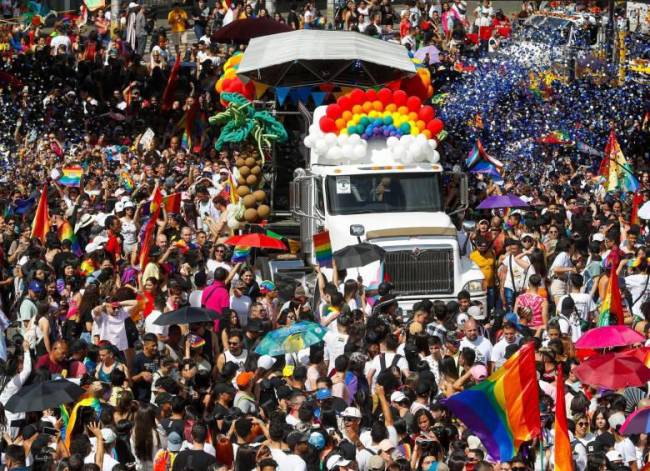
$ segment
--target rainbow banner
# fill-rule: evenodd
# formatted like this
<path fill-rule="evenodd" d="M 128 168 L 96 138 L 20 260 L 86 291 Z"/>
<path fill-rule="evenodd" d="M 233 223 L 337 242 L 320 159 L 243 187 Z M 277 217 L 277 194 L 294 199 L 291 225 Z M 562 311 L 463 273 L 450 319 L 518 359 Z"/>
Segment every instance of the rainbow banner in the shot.
<path fill-rule="evenodd" d="M 92 407 L 95 411 L 96 417 L 98 418 L 101 412 L 101 406 L 100 401 L 96 398 L 91 397 L 80 400 L 74 407 L 69 417 L 66 429 L 65 445 L 69 449 L 73 432 L 74 430 L 78 415 L 78 411 L 80 407 Z"/>
<path fill-rule="evenodd" d="M 599 310 L 598 322 L 598 326 L 607 326 L 613 324 L 624 324 L 624 319 L 622 301 L 617 272 L 618 263 L 612 263 L 605 295 Z"/>
<path fill-rule="evenodd" d="M 553 145 L 571 146 L 575 144 L 574 143 L 567 132 L 563 130 L 557 130 L 549 133 L 537 139 L 537 143 Z"/>
<path fill-rule="evenodd" d="M 539 406 L 538 386 L 535 363 L 535 353 L 533 343 L 528 343 L 506 361 L 503 366 L 482 382 L 462 392 L 452 395 L 444 403 L 470 430 L 478 436 L 492 459 L 496 461 L 508 461 L 516 455 L 521 444 L 540 435 L 541 429 Z"/>
<path fill-rule="evenodd" d="M 63 220 L 65 221 L 59 226 L 58 231 L 59 241 L 69 240 L 72 244 L 71 249 L 73 253 L 78 256 L 83 255 L 83 252 L 76 236 L 73 229 L 71 224 L 67 220 Z"/>
<path fill-rule="evenodd" d="M 64 186 L 79 187 L 81 184 L 81 178 L 83 174 L 83 168 L 78 165 L 72 165 L 63 167 L 62 172 L 62 176 L 59 180 L 59 183 Z"/>
<path fill-rule="evenodd" d="M 130 175 L 126 172 L 122 172 L 120 175 L 120 182 L 123 187 L 128 191 L 133 191 L 135 187 L 134 181 L 133 180 Z"/>
<path fill-rule="evenodd" d="M 251 250 L 250 247 L 236 246 L 234 249 L 233 254 L 231 260 L 234 263 L 243 263 L 247 260 Z"/>
<path fill-rule="evenodd" d="M 554 430 L 554 469 L 557 471 L 573 471 L 573 457 L 569 435 L 566 415 L 565 392 L 563 374 L 561 365 L 557 368 L 556 389 L 555 417 Z"/>
<path fill-rule="evenodd" d="M 639 188 L 640 184 L 634 174 L 632 167 L 623 154 L 613 129 L 609 136 L 608 142 L 605 149 L 605 155 L 600 165 L 599 173 L 607 179 L 606 188 L 609 192 L 619 191 L 626 192 L 636 192 Z"/>
<path fill-rule="evenodd" d="M 317 262 L 321 267 L 332 267 L 333 256 L 332 251 L 330 239 L 328 231 L 324 231 L 313 236 L 314 246 L 315 253 Z"/>

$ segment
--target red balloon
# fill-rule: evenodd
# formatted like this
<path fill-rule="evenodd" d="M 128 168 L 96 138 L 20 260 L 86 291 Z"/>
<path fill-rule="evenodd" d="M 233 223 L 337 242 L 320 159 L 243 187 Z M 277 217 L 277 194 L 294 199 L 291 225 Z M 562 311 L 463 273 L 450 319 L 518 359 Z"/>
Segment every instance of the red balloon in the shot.
<path fill-rule="evenodd" d="M 326 116 L 324 116 L 319 120 L 320 128 L 321 130 L 326 133 L 335 132 L 337 131 L 337 127 L 335 122 L 333 119 Z"/>
<path fill-rule="evenodd" d="M 353 105 L 360 104 L 362 104 L 365 100 L 365 94 L 362 90 L 358 89 L 354 89 L 350 94 L 350 98 L 352 102 Z"/>
<path fill-rule="evenodd" d="M 405 105 L 407 102 L 408 97 L 406 93 L 402 90 L 396 90 L 393 94 L 394 103 L 399 107 Z"/>
<path fill-rule="evenodd" d="M 327 108 L 326 113 L 328 117 L 334 120 L 338 119 L 341 115 L 343 111 L 340 105 L 336 104 L 329 104 Z"/>
<path fill-rule="evenodd" d="M 393 96 L 393 92 L 388 88 L 382 88 L 377 94 L 378 99 L 385 105 L 389 104 L 392 100 Z"/>
<path fill-rule="evenodd" d="M 418 114 L 419 119 L 423 121 L 427 122 L 434 118 L 435 114 L 435 111 L 433 107 L 429 105 L 424 105 L 420 110 Z"/>
<path fill-rule="evenodd" d="M 418 112 L 420 108 L 421 104 L 421 99 L 416 96 L 412 96 L 407 99 L 407 106 L 410 112 Z"/>
<path fill-rule="evenodd" d="M 252 80 L 247 83 L 243 85 L 243 92 L 244 96 L 250 100 L 253 100 L 255 97 L 255 93 L 256 93 L 254 84 Z"/>
<path fill-rule="evenodd" d="M 390 82 L 386 85 L 389 89 L 394 91 L 400 89 L 401 81 L 402 80 L 397 80 Z"/>
<path fill-rule="evenodd" d="M 345 95 L 339 97 L 337 101 L 339 105 L 343 111 L 350 111 L 353 105 L 351 100 L 349 96 Z"/>
<path fill-rule="evenodd" d="M 427 123 L 427 129 L 431 132 L 434 137 L 438 134 L 443 130 L 444 126 L 443 122 L 440 119 L 436 118 Z"/>
<path fill-rule="evenodd" d="M 369 89 L 365 92 L 366 100 L 367 101 L 374 101 L 378 99 L 378 97 L 377 92 L 373 89 Z"/>

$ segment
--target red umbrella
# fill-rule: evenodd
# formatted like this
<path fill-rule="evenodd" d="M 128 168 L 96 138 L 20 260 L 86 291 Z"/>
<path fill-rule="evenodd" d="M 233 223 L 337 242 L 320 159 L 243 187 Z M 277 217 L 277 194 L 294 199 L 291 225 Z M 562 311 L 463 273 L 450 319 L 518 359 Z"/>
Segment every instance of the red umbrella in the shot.
<path fill-rule="evenodd" d="M 622 355 L 618 353 L 610 353 L 596 357 L 591 358 L 581 364 L 574 370 L 576 375 L 582 383 L 612 390 L 618 390 L 626 387 L 639 386 L 643 385 L 650 380 L 650 369 L 647 368 L 642 361 L 635 357 L 627 355 Z"/>
<path fill-rule="evenodd" d="M 228 43 L 232 42 L 240 44 L 247 43 L 253 38 L 292 31 L 291 27 L 284 23 L 279 22 L 269 18 L 247 18 L 234 21 L 222 28 L 212 35 L 211 41 L 221 43 Z"/>
<path fill-rule="evenodd" d="M 236 246 L 262 248 L 267 249 L 288 250 L 284 243 L 279 240 L 263 234 L 257 233 L 250 233 L 239 236 L 233 236 L 224 241 L 225 244 Z"/>
<path fill-rule="evenodd" d="M 598 327 L 588 331 L 578 339 L 575 345 L 577 349 L 591 349 L 608 348 L 632 345 L 638 343 L 642 343 L 646 340 L 644 336 L 624 325 L 614 325 L 610 326 Z"/>

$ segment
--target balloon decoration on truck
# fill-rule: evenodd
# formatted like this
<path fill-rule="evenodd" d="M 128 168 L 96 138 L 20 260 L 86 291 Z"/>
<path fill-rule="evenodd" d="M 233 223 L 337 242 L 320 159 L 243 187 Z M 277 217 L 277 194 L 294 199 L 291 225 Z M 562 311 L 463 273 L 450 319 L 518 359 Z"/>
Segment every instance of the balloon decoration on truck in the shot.
<path fill-rule="evenodd" d="M 393 91 L 387 88 L 377 91 L 356 89 L 338 98 L 337 102 L 327 106 L 326 113 L 317 124 L 310 127 L 310 133 L 305 137 L 304 144 L 319 156 L 331 161 L 356 161 L 364 159 L 368 153 L 368 142 L 374 139 L 385 139 L 387 148 L 372 157 L 375 163 L 391 160 L 408 164 L 427 161 L 435 163 L 440 159 L 436 150 L 438 137 L 444 128 L 443 122 L 435 116 L 435 109 L 431 106 L 422 104 L 422 100 L 416 96 L 410 96 L 402 90 Z"/>
<path fill-rule="evenodd" d="M 217 81 L 215 85 L 216 92 L 220 94 L 225 93 L 239 93 L 249 100 L 253 100 L 255 97 L 255 87 L 253 81 L 249 81 L 248 83 L 244 83 L 237 74 L 237 71 L 240 63 L 243 58 L 243 53 L 237 52 L 226 61 L 223 68 L 224 72 Z M 222 104 L 226 105 L 222 98 Z"/>
<path fill-rule="evenodd" d="M 221 150 L 225 144 L 236 144 L 240 154 L 232 174 L 224 189 L 225 197 L 230 200 L 227 210 L 227 224 L 232 229 L 238 229 L 240 222 L 254 223 L 266 219 L 270 214 L 270 207 L 266 203 L 268 199 L 265 187 L 264 169 L 267 162 L 266 156 L 270 155 L 273 142 L 285 142 L 288 137 L 285 127 L 267 111 L 256 111 L 252 102 L 240 94 L 223 92 L 220 98 L 227 103 L 226 110 L 213 116 L 209 120 L 210 125 L 223 125 L 215 145 L 216 150 Z"/>

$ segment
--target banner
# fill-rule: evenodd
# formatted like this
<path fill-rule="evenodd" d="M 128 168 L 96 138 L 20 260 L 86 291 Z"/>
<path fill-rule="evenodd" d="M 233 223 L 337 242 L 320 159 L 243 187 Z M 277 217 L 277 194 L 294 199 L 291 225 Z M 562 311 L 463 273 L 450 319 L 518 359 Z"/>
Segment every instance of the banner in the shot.
<path fill-rule="evenodd" d="M 289 94 L 290 90 L 289 87 L 277 87 L 276 86 L 275 91 L 277 97 L 278 103 L 281 106 L 285 103 L 286 99 Z"/>

